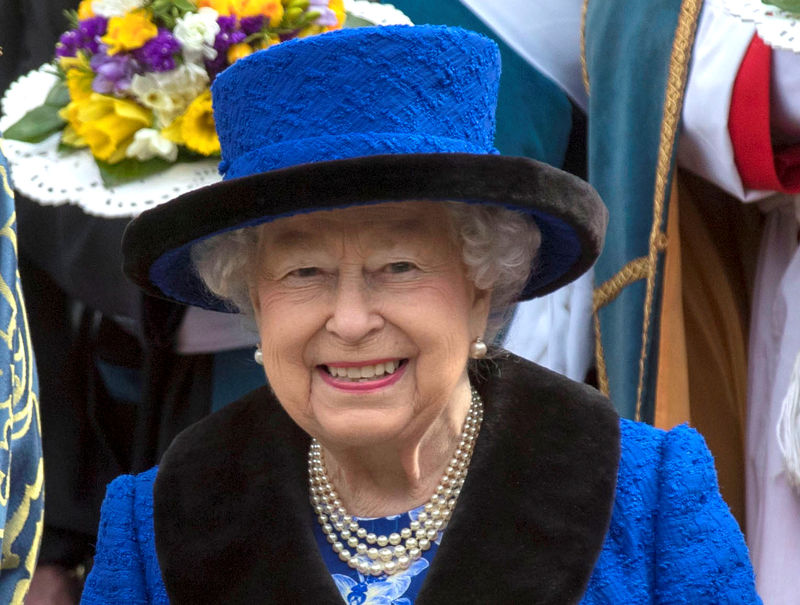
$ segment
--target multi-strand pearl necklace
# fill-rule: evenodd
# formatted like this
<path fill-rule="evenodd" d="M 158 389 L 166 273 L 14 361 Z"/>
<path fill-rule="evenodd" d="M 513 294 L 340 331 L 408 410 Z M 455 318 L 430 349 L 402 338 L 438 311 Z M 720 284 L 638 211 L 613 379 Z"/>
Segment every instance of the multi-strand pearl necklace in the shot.
<path fill-rule="evenodd" d="M 428 549 L 447 525 L 466 476 L 483 415 L 483 402 L 473 386 L 471 405 L 465 420 L 458 446 L 435 492 L 414 521 L 409 526 L 387 536 L 374 534 L 361 527 L 353 516 L 347 513 L 336 491 L 328 478 L 321 447 L 313 438 L 309 453 L 309 479 L 311 502 L 326 538 L 341 560 L 364 575 L 392 574 L 406 569 Z"/>

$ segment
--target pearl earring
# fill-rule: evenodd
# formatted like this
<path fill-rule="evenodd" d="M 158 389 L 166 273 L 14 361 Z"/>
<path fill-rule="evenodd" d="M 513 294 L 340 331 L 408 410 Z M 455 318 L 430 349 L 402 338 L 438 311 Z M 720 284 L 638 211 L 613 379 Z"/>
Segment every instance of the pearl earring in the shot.
<path fill-rule="evenodd" d="M 254 359 L 257 364 L 263 366 L 263 354 L 259 344 L 254 352 Z"/>
<path fill-rule="evenodd" d="M 474 359 L 480 359 L 486 356 L 488 349 L 487 345 L 483 341 L 479 336 L 470 344 L 470 357 Z"/>

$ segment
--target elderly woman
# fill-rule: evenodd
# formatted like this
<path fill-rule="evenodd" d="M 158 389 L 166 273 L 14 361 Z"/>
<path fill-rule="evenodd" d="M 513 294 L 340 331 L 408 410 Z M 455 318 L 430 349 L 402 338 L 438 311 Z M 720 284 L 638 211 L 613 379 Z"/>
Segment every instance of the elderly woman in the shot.
<path fill-rule="evenodd" d="M 215 117 L 223 148 L 223 183 L 190 193 L 138 217 L 125 235 L 126 272 L 148 292 L 205 308 L 237 310 L 252 317 L 261 340 L 254 358 L 263 365 L 269 384 L 191 427 L 175 440 L 157 470 L 113 482 L 104 505 L 95 565 L 87 581 L 84 603 L 591 603 L 758 603 L 743 538 L 718 493 L 712 462 L 700 436 L 685 426 L 666 433 L 618 418 L 607 400 L 595 391 L 487 345 L 513 302 L 550 292 L 588 269 L 601 248 L 606 215 L 594 191 L 577 178 L 531 160 L 498 156 L 492 146 L 499 55 L 491 41 L 463 30 L 433 27 L 388 27 L 343 31 L 282 44 L 235 63 L 214 85 Z"/>

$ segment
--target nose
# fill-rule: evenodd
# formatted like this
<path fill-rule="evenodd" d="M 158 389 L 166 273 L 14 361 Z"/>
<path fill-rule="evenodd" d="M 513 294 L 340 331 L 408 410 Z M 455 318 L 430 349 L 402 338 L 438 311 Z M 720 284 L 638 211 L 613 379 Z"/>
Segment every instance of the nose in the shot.
<path fill-rule="evenodd" d="M 381 329 L 385 322 L 377 307 L 375 293 L 371 291 L 363 275 L 350 275 L 340 275 L 338 280 L 333 307 L 326 323 L 326 329 L 348 344 L 355 344 L 363 340 Z"/>

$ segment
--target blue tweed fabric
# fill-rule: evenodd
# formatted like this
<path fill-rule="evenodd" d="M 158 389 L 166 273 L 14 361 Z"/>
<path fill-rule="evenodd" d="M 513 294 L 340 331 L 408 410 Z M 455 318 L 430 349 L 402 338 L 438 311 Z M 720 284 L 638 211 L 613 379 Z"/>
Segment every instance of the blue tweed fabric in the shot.
<path fill-rule="evenodd" d="M 295 39 L 244 58 L 218 76 L 213 85 L 214 113 L 223 156 L 220 168 L 225 180 L 300 164 L 375 155 L 448 152 L 494 154 L 495 108 L 500 71 L 499 49 L 490 39 L 462 29 L 439 27 L 387 26 L 383 27 L 346 29 L 313 37 Z"/>
<path fill-rule="evenodd" d="M 684 425 L 667 432 L 621 419 L 622 446 L 615 506 L 605 543 L 582 601 L 584 605 L 667 603 L 693 605 L 726 603 L 749 604 L 761 602 L 755 592 L 752 571 L 742 535 L 719 494 L 711 456 L 700 434 Z M 152 516 L 152 489 L 156 468 L 135 477 L 123 476 L 111 483 L 103 508 L 95 566 L 88 578 L 82 602 L 87 605 L 168 603 L 156 560 Z"/>
<path fill-rule="evenodd" d="M 519 299 L 542 295 L 586 271 L 601 248 L 607 212 L 592 188 L 578 178 L 528 158 L 501 156 L 494 145 L 495 114 L 501 66 L 498 46 L 486 36 L 449 26 L 397 26 L 346 29 L 281 43 L 241 59 L 219 75 L 212 85 L 215 124 L 220 140 L 222 182 L 187 193 L 134 219 L 127 229 L 123 244 L 125 273 L 148 292 L 183 303 L 220 311 L 233 311 L 230 305 L 209 293 L 192 269 L 191 250 L 199 241 L 221 233 L 303 213 L 351 206 L 413 200 L 448 201 L 501 205 L 530 215 L 543 234 L 534 270 Z"/>

